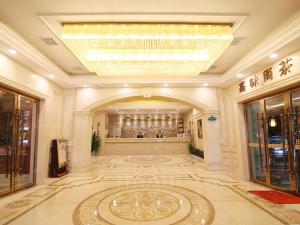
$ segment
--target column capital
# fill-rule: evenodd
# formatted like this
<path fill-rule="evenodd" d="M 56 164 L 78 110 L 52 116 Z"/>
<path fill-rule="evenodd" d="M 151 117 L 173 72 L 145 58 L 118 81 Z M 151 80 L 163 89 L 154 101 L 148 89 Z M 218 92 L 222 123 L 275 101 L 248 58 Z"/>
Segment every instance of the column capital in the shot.
<path fill-rule="evenodd" d="M 88 110 L 87 110 L 79 110 L 77 111 L 73 111 L 74 116 L 86 116 L 94 114 L 90 111 Z"/>
<path fill-rule="evenodd" d="M 218 109 L 210 109 L 208 110 L 203 110 L 203 113 L 201 114 L 205 115 L 212 114 L 217 115 L 215 114 L 220 114 L 220 110 Z"/>

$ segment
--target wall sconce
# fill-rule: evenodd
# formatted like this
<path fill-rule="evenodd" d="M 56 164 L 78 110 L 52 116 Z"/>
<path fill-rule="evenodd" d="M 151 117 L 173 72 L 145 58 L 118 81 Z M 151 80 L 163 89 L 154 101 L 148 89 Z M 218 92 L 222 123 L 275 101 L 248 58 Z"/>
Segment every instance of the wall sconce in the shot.
<path fill-rule="evenodd" d="M 272 127 L 276 127 L 277 126 L 277 122 L 274 116 L 272 116 L 269 121 L 269 126 Z"/>

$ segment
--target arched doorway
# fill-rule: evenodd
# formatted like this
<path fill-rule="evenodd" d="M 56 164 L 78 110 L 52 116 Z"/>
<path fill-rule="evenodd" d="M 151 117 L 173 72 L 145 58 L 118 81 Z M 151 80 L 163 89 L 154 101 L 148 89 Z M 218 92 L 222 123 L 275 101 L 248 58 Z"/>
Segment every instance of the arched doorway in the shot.
<path fill-rule="evenodd" d="M 102 107 L 117 102 L 137 98 L 142 98 L 146 99 L 157 98 L 180 102 L 190 106 L 200 111 L 203 116 L 203 129 L 205 129 L 203 137 L 203 145 L 205 152 L 205 163 L 207 167 L 211 166 L 216 167 L 220 166 L 221 157 L 219 141 L 216 141 L 216 134 L 220 133 L 219 111 L 201 102 L 191 96 L 185 96 L 181 94 L 167 92 L 163 89 L 158 91 L 153 90 L 150 88 L 142 88 L 144 89 L 135 90 L 118 94 L 113 94 L 106 96 L 99 96 L 99 98 L 88 104 L 79 111 L 74 112 L 74 146 L 72 168 L 75 171 L 82 171 L 87 169 L 90 164 L 91 158 L 90 153 L 92 124 L 93 116 L 98 109 Z M 218 119 L 213 122 L 206 120 L 209 116 L 213 116 Z"/>

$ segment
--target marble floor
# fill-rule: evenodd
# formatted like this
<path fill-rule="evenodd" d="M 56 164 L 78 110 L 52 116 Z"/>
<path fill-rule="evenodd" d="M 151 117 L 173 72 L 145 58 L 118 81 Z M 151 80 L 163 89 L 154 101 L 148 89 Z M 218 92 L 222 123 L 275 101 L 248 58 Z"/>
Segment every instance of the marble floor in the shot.
<path fill-rule="evenodd" d="M 37 186 L 7 197 L 0 198 L 0 224 L 21 225 L 104 225 L 112 224 L 123 225 L 165 225 L 170 224 L 199 225 L 261 225 L 300 224 L 300 205 L 275 205 L 249 193 L 248 190 L 263 190 L 268 188 L 248 182 L 237 180 L 221 172 L 213 172 L 205 170 L 201 161 L 186 155 L 155 155 L 132 156 L 102 156 L 94 157 L 90 170 L 86 173 L 70 174 L 64 178 L 47 180 L 47 185 Z"/>

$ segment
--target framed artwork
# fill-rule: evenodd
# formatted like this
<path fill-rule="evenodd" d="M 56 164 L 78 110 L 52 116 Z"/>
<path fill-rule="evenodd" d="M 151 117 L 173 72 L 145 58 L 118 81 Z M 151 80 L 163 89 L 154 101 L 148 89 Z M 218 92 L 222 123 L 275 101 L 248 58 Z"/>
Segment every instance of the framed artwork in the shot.
<path fill-rule="evenodd" d="M 203 138 L 202 125 L 202 119 L 198 119 L 197 122 L 197 128 L 198 134 L 198 138 Z"/>

